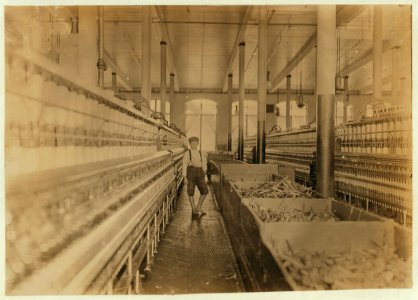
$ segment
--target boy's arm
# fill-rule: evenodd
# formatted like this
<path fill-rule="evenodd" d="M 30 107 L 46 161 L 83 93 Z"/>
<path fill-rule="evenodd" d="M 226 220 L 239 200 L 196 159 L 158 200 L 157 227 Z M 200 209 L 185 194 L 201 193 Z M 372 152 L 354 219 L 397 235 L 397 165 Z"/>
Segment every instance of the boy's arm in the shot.
<path fill-rule="evenodd" d="M 187 167 L 189 163 L 189 158 L 186 154 L 188 153 L 186 151 L 183 157 L 183 167 L 182 171 L 184 179 L 185 178 L 187 178 Z"/>
<path fill-rule="evenodd" d="M 207 153 L 205 152 L 200 153 L 202 154 L 202 168 L 205 174 L 207 173 Z"/>

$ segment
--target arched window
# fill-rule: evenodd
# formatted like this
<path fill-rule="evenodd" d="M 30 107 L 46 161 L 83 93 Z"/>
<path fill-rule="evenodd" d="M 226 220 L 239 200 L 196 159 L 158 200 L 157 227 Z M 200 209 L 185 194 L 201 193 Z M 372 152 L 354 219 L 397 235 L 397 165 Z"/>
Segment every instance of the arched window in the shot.
<path fill-rule="evenodd" d="M 150 102 L 150 107 L 153 111 L 160 112 L 161 112 L 161 100 L 159 99 L 152 99 Z M 170 116 L 170 110 L 171 112 L 170 106 L 170 102 L 166 101 L 166 106 L 165 119 L 170 123 L 171 123 Z"/>
<path fill-rule="evenodd" d="M 205 151 L 212 151 L 216 149 L 216 142 L 217 106 L 216 102 L 211 100 L 205 99 L 199 99 L 186 102 L 185 106 L 186 116 L 186 133 L 187 137 L 196 136 L 200 138 L 199 149 Z"/>
<path fill-rule="evenodd" d="M 347 119 L 348 123 L 349 121 L 353 121 L 354 119 L 354 106 L 351 104 L 350 103 L 347 107 Z"/>
<path fill-rule="evenodd" d="M 243 127 L 244 133 L 244 137 L 249 136 L 255 136 L 257 132 L 257 102 L 253 100 L 244 100 L 244 122 Z M 232 151 L 236 151 L 238 148 L 238 135 L 239 127 L 238 129 L 239 115 L 239 101 L 232 102 Z"/>
<path fill-rule="evenodd" d="M 337 126 L 343 124 L 344 104 L 345 103 L 341 100 L 336 102 L 335 121 L 335 126 Z M 348 104 L 350 105 L 347 105 L 347 122 L 353 121 L 354 117 L 354 108 L 352 104 Z"/>
<path fill-rule="evenodd" d="M 297 107 L 297 102 L 293 100 L 294 101 L 290 101 L 291 128 L 293 129 L 297 129 L 301 126 L 306 125 L 307 119 L 306 121 L 307 113 L 307 107 L 305 106 L 301 108 Z M 281 102 L 276 105 L 279 111 L 279 115 L 277 118 L 277 125 L 284 130 L 286 129 L 286 102 Z"/>
<path fill-rule="evenodd" d="M 344 102 L 341 100 L 338 100 L 337 102 L 336 100 L 335 107 L 336 105 L 335 112 L 334 120 L 335 124 L 333 125 L 337 126 L 341 124 L 343 124 L 344 105 Z M 347 120 L 349 120 L 348 117 L 348 107 L 347 110 Z"/>

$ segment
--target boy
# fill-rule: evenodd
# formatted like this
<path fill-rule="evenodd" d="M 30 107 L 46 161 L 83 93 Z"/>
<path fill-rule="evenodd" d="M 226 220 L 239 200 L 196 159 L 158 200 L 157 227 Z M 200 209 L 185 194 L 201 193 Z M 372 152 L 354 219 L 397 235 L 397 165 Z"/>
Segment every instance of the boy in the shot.
<path fill-rule="evenodd" d="M 206 214 L 202 209 L 202 205 L 208 192 L 208 188 L 205 182 L 205 176 L 207 169 L 207 154 L 196 149 L 199 143 L 199 138 L 195 136 L 189 138 L 189 142 L 191 149 L 185 152 L 183 159 L 183 171 L 184 181 L 187 186 L 187 191 L 191 207 L 192 207 L 192 215 L 200 217 Z M 200 196 L 197 206 L 195 206 L 194 199 L 195 186 L 197 186 L 201 195 Z"/>

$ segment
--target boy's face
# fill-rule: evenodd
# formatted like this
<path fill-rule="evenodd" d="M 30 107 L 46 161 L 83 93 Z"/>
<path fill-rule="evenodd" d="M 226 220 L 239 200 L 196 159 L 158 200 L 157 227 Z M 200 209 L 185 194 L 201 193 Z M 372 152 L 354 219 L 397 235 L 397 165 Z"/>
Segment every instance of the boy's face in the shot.
<path fill-rule="evenodd" d="M 197 147 L 199 143 L 199 142 L 194 140 L 190 143 L 192 149 L 193 148 L 197 148 Z"/>

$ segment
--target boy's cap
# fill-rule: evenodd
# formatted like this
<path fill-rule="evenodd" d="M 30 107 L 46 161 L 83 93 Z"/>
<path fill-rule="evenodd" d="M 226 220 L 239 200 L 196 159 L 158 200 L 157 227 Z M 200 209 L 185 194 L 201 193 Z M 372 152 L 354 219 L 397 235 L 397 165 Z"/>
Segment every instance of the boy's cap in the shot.
<path fill-rule="evenodd" d="M 199 142 L 199 138 L 195 136 L 193 136 L 188 139 L 189 143 L 190 143 L 194 141 L 195 141 Z"/>

